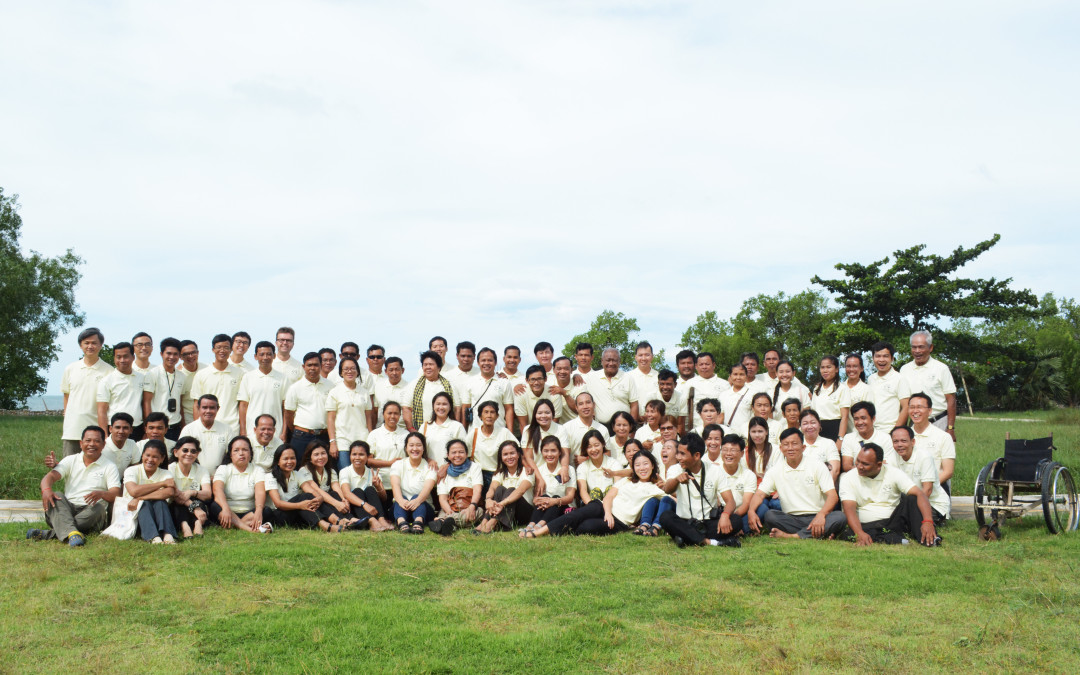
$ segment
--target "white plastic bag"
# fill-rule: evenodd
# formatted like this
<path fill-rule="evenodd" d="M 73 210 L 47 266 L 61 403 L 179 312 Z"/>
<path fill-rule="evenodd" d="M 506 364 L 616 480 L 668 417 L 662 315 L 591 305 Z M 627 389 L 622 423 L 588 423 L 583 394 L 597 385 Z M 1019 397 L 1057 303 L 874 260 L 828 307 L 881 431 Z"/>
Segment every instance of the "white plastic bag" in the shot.
<path fill-rule="evenodd" d="M 142 505 L 141 499 L 134 510 L 128 509 L 131 498 L 119 497 L 114 501 L 113 508 L 112 524 L 102 531 L 102 536 L 107 536 L 122 540 L 128 540 L 134 538 L 138 526 L 137 515 Z"/>

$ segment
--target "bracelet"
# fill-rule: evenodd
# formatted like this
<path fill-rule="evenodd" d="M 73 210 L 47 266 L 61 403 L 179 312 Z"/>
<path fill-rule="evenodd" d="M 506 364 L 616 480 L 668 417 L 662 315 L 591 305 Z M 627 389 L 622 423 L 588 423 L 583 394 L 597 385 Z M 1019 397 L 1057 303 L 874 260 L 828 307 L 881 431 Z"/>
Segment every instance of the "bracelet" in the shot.
<path fill-rule="evenodd" d="M 931 519 L 925 519 L 920 522 L 924 524 L 927 523 L 933 523 L 933 520 Z"/>

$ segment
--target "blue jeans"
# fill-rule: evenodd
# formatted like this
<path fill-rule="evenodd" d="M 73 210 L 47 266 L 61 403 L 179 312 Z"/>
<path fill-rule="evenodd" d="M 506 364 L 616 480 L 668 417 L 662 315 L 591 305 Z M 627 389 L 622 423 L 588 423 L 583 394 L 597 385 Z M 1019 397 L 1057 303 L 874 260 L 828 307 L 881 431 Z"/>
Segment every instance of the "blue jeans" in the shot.
<path fill-rule="evenodd" d="M 423 502 L 414 511 L 407 511 L 403 508 L 395 501 L 393 504 L 393 513 L 395 522 L 403 519 L 409 521 L 420 520 L 424 523 L 429 522 L 434 516 L 433 510 L 429 502 Z M 406 496 L 406 501 L 416 498 L 415 496 Z"/>
<path fill-rule="evenodd" d="M 660 515 L 667 511 L 674 510 L 676 506 L 675 500 L 670 497 L 666 496 L 662 498 L 652 498 L 647 501 L 644 506 L 641 513 L 640 523 L 648 525 L 658 525 Z"/>
<path fill-rule="evenodd" d="M 766 498 L 758 508 L 756 512 L 759 519 L 763 520 L 765 514 L 770 510 L 779 510 L 779 500 L 777 499 Z M 746 515 L 742 516 L 741 523 L 742 532 L 745 534 L 752 534 L 747 513 Z M 772 507 L 772 503 L 776 503 L 776 507 Z"/>

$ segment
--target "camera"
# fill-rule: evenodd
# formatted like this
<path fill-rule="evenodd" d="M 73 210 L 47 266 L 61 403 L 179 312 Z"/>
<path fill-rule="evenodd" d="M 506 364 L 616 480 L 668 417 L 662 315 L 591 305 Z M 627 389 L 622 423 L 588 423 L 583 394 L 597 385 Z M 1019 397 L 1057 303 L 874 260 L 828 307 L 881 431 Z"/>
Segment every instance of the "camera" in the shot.
<path fill-rule="evenodd" d="M 167 410 L 171 413 L 176 412 L 177 408 L 177 403 L 175 398 L 169 398 L 167 404 Z"/>

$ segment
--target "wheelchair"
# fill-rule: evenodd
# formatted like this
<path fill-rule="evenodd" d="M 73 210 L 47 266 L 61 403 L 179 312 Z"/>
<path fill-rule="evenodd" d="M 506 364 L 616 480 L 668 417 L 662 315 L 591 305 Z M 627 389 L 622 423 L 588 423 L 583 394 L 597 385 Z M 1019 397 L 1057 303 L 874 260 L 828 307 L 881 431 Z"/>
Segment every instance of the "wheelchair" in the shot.
<path fill-rule="evenodd" d="M 984 465 L 976 480 L 973 503 L 976 520 L 981 527 L 999 528 L 1007 519 L 1021 517 L 1041 506 L 1046 526 L 1051 534 L 1063 533 L 1076 531 L 1078 526 L 1078 497 L 1074 481 L 1068 469 L 1059 463 L 1053 461 L 1053 436 L 1037 439 L 1012 439 L 1006 433 L 1005 456 Z"/>

